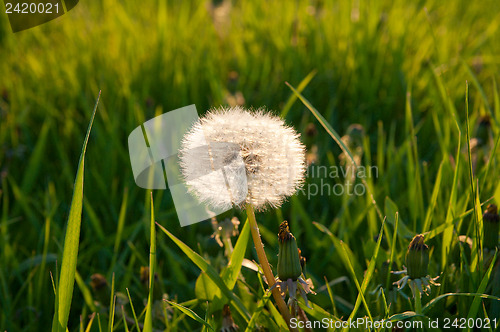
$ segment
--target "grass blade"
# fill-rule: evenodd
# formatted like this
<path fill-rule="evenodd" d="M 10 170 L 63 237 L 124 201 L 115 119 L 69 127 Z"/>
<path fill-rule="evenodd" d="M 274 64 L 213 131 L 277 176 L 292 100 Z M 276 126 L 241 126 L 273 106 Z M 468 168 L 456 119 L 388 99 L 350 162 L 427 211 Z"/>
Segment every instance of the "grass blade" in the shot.
<path fill-rule="evenodd" d="M 155 273 L 155 266 L 156 244 L 155 226 L 154 213 L 153 196 L 151 191 L 151 201 L 150 232 L 150 249 L 149 272 L 149 292 L 143 332 L 152 332 L 153 328 L 152 325 L 153 315 L 152 317 L 153 305 L 154 277 Z"/>
<path fill-rule="evenodd" d="M 60 276 L 57 291 L 54 317 L 52 327 L 52 332 L 66 332 L 75 281 L 75 276 L 78 254 L 83 201 L 84 167 L 84 161 L 86 149 L 90 133 L 95 116 L 100 96 L 99 92 L 83 145 L 75 181 L 73 195 L 69 214 L 64 244 L 63 255 Z"/>
<path fill-rule="evenodd" d="M 111 304 L 109 314 L 108 329 L 109 332 L 112 332 L 114 329 L 115 307 L 116 309 L 116 295 L 115 295 Z"/>
<path fill-rule="evenodd" d="M 384 212 L 385 212 L 388 224 L 392 225 L 396 229 L 395 225 L 396 219 L 396 213 L 398 213 L 398 220 L 399 218 L 399 209 L 397 205 L 388 197 L 386 197 L 384 207 Z M 405 238 L 412 238 L 416 234 L 410 230 L 403 222 L 399 222 L 397 229 L 397 233 L 400 237 Z"/>
<path fill-rule="evenodd" d="M 374 271 L 379 251 L 381 242 L 383 236 L 383 232 L 385 224 L 385 219 L 382 224 L 375 249 L 372 257 L 369 264 L 364 278 L 360 287 L 359 284 L 349 259 L 349 265 L 353 274 L 354 279 L 359 292 L 358 296 L 356 300 L 354 308 L 350 316 L 350 320 L 354 320 L 360 305 L 362 301 L 370 318 L 372 321 L 372 317 L 368 306 L 365 299 L 364 294 L 372 276 Z M 342 246 L 345 250 L 344 244 L 342 241 Z"/>
<path fill-rule="evenodd" d="M 249 322 L 245 331 L 246 332 L 250 332 L 255 330 L 256 328 L 257 321 L 263 309 L 266 305 L 269 299 L 272 294 L 271 292 L 266 292 L 260 300 Z"/>
<path fill-rule="evenodd" d="M 112 332 L 112 327 L 114 323 L 114 319 L 115 303 L 115 275 L 113 272 L 112 277 L 112 279 L 110 293 L 109 313 L 108 327 L 108 331 Z"/>
<path fill-rule="evenodd" d="M 124 328 L 126 332 L 129 332 L 128 325 L 126 318 L 126 315 L 124 314 L 122 315 L 122 319 L 124 326 Z M 125 306 L 121 305 L 121 310 L 123 314 L 124 311 L 124 307 Z"/>
<path fill-rule="evenodd" d="M 425 316 L 417 314 L 416 312 L 410 311 L 406 311 L 406 312 L 395 314 L 388 318 L 388 321 L 394 322 L 404 320 L 415 317 L 425 317 Z"/>
<path fill-rule="evenodd" d="M 495 254 L 491 262 L 487 272 L 485 274 L 480 284 L 476 293 L 481 294 L 485 291 L 488 284 L 489 283 L 491 274 L 494 266 L 496 262 L 497 252 L 495 252 Z M 479 306 L 481 302 L 481 298 L 479 296 L 475 296 L 473 302 L 471 306 L 468 314 L 468 318 L 476 318 L 477 313 L 479 309 Z"/>
<path fill-rule="evenodd" d="M 350 316 L 351 320 L 356 314 L 360 304 L 359 305 L 359 301 L 360 299 L 365 307 L 365 308 L 371 321 L 373 321 L 373 319 L 369 309 L 368 305 L 364 296 L 364 292 L 360 285 L 348 256 L 344 242 L 341 241 L 341 244 L 348 259 L 347 260 L 351 274 L 352 274 L 354 281 L 359 293 L 356 302 L 355 306 Z M 348 328 L 342 330 L 347 331 L 350 329 Z M 380 236 L 379 240 L 380 242 L 381 238 Z"/>
<path fill-rule="evenodd" d="M 225 269 L 221 277 L 228 289 L 232 290 L 235 285 L 240 272 L 249 239 L 250 231 L 249 223 L 248 218 L 239 236 L 230 259 L 228 265 L 227 269 Z"/>
<path fill-rule="evenodd" d="M 250 318 L 250 314 L 243 304 L 239 298 L 231 291 L 229 289 L 213 267 L 202 257 L 198 254 L 162 226 L 160 224 L 156 223 L 161 230 L 185 253 L 188 258 L 200 268 L 203 272 L 207 273 L 209 277 L 219 288 L 226 297 L 234 302 L 235 306 L 247 323 Z"/>
<path fill-rule="evenodd" d="M 430 226 L 431 221 L 432 217 L 432 213 L 436 205 L 437 199 L 441 186 L 442 171 L 444 162 L 444 160 L 442 161 L 440 165 L 438 170 L 438 174 L 437 174 L 431 198 L 427 212 L 424 224 L 422 233 L 428 232 L 427 231 Z"/>
<path fill-rule="evenodd" d="M 91 316 L 91 317 L 87 325 L 87 327 L 85 331 L 86 332 L 90 332 L 91 330 L 92 325 L 95 318 L 95 314 L 96 316 L 95 311 Z"/>
<path fill-rule="evenodd" d="M 313 70 L 300 82 L 297 88 L 297 92 L 302 92 L 314 77 L 318 71 L 314 70 Z M 294 94 L 292 94 L 285 104 L 282 109 L 281 116 L 283 118 L 285 118 L 294 103 L 297 99 L 297 96 Z"/>
<path fill-rule="evenodd" d="M 129 301 L 131 309 L 134 319 L 135 324 L 137 331 L 141 332 L 141 331 L 137 317 L 135 311 L 132 300 L 130 294 L 129 290 L 130 289 L 126 288 L 127 294 Z"/>
<path fill-rule="evenodd" d="M 468 82 L 466 82 L 465 100 L 466 118 L 466 135 L 468 159 L 468 166 L 470 183 L 471 195 L 474 201 L 473 200 L 474 217 L 473 215 L 474 230 L 473 245 L 471 255 L 471 270 L 473 273 L 473 282 L 477 282 L 479 273 L 480 273 L 482 260 L 482 239 L 481 235 L 482 229 L 482 219 L 479 198 L 479 192 L 478 184 L 474 184 L 475 181 L 472 163 L 471 142 L 469 120 L 468 97 Z"/>
<path fill-rule="evenodd" d="M 453 234 L 453 220 L 457 198 L 457 188 L 458 184 L 459 172 L 461 161 L 460 154 L 461 156 L 461 141 L 462 133 L 455 112 L 454 113 L 455 122 L 458 131 L 457 150 L 455 159 L 456 163 L 453 177 L 453 181 L 449 199 L 445 222 L 446 227 L 444 230 L 442 241 L 442 254 L 441 261 L 442 267 L 447 266 L 447 261 L 448 255 L 451 249 L 452 240 Z"/>
<path fill-rule="evenodd" d="M 498 297 L 486 294 L 474 293 L 447 293 L 439 296 L 433 299 L 422 308 L 423 315 L 427 312 L 440 300 L 450 296 L 459 296 L 472 297 L 476 297 L 485 299 L 489 299 L 493 300 L 500 301 L 500 298 Z"/>
<path fill-rule="evenodd" d="M 81 277 L 78 272 L 77 270 L 75 274 L 75 279 L 84 299 L 85 302 L 90 309 L 90 310 L 94 312 L 98 310 L 94 304 L 94 301 L 92 295 L 90 291 Z"/>
<path fill-rule="evenodd" d="M 399 212 L 396 212 L 395 216 L 394 229 L 391 251 L 389 262 L 389 272 L 392 267 L 394 260 L 395 257 L 397 236 L 399 221 Z M 387 289 L 389 289 L 390 283 L 390 273 L 387 274 L 387 275 L 385 287 Z"/>
<path fill-rule="evenodd" d="M 333 312 L 334 316 L 338 317 L 338 314 L 334 298 L 333 293 L 330 286 L 328 281 L 326 277 L 324 275 L 325 285 L 327 289 L 330 300 L 331 306 L 332 304 Z"/>
<path fill-rule="evenodd" d="M 198 322 L 202 324 L 208 328 L 212 331 L 215 331 L 214 328 L 192 310 L 174 302 L 166 300 L 163 300 L 168 303 L 185 314 L 189 317 Z"/>

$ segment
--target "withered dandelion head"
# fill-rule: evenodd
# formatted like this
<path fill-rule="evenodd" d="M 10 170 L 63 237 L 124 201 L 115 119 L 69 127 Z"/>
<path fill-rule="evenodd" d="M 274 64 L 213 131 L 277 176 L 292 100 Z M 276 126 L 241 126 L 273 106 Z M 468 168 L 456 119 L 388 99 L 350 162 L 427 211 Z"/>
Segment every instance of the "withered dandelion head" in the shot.
<path fill-rule="evenodd" d="M 229 209 L 234 206 L 242 207 L 247 204 L 251 204 L 258 210 L 280 206 L 286 197 L 293 195 L 302 186 L 305 170 L 305 149 L 299 138 L 299 134 L 292 128 L 286 125 L 283 120 L 262 110 L 250 111 L 238 106 L 211 110 L 193 126 L 183 139 L 180 155 L 180 161 L 182 172 L 190 191 L 201 201 L 218 209 Z M 222 170 L 222 175 L 216 171 Z M 220 194 L 229 192 L 229 195 Z"/>

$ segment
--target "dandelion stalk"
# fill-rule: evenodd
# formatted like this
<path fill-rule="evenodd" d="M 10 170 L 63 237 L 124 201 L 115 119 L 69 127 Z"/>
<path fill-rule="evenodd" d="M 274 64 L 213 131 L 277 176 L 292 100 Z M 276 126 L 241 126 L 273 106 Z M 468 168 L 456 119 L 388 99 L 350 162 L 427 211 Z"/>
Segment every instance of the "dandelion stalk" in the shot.
<path fill-rule="evenodd" d="M 256 220 L 253 207 L 251 204 L 247 204 L 246 208 L 247 214 L 248 219 L 250 223 L 251 232 L 253 240 L 257 253 L 258 258 L 263 271 L 265 277 L 271 289 L 275 282 L 274 276 L 265 253 L 258 226 Z M 272 288 L 272 294 L 276 302 L 278 308 L 281 314 L 288 326 L 290 331 L 298 331 L 297 329 L 292 327 L 290 323 L 292 317 L 288 309 L 286 304 L 283 299 L 278 288 Z"/>
<path fill-rule="evenodd" d="M 418 314 L 422 314 L 421 296 L 422 295 L 418 292 L 416 291 L 414 292 L 415 296 L 415 312 Z"/>

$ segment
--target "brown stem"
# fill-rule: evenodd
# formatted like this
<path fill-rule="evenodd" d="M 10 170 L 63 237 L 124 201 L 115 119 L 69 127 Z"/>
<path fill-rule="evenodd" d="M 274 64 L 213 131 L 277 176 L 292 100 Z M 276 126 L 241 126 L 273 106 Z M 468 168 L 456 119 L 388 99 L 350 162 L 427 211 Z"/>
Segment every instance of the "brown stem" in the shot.
<path fill-rule="evenodd" d="M 307 332 L 312 332 L 312 329 L 309 327 L 306 326 L 310 326 L 306 323 L 310 321 L 309 320 L 306 314 L 302 308 L 298 307 L 298 315 L 301 321 L 303 321 L 305 326 L 304 329 Z"/>
<path fill-rule="evenodd" d="M 270 288 L 275 284 L 274 276 L 266 256 L 256 220 L 253 207 L 251 204 L 247 204 L 246 209 L 247 213 L 247 217 L 250 223 L 251 232 L 253 240 L 257 253 L 258 258 L 263 271 L 265 277 Z M 272 294 L 275 300 L 277 306 L 282 316 L 287 324 L 290 331 L 294 331 L 298 332 L 298 329 L 291 327 L 291 315 L 286 304 L 283 299 L 278 288 L 277 287 L 272 290 Z"/>

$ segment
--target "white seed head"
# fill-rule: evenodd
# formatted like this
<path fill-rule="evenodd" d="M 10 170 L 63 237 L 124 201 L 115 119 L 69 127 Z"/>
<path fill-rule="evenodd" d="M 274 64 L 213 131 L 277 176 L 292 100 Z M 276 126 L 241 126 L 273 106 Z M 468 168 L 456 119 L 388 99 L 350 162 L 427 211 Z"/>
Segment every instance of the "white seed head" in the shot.
<path fill-rule="evenodd" d="M 251 204 L 258 210 L 280 206 L 287 196 L 293 195 L 303 184 L 305 169 L 305 149 L 299 139 L 299 135 L 293 128 L 286 126 L 283 120 L 260 109 L 256 111 L 248 111 L 241 107 L 212 109 L 205 117 L 199 120 L 184 137 L 180 154 L 180 162 L 183 176 L 191 192 L 201 201 L 215 208 L 227 210 L 234 206 L 242 207 L 246 204 Z"/>

